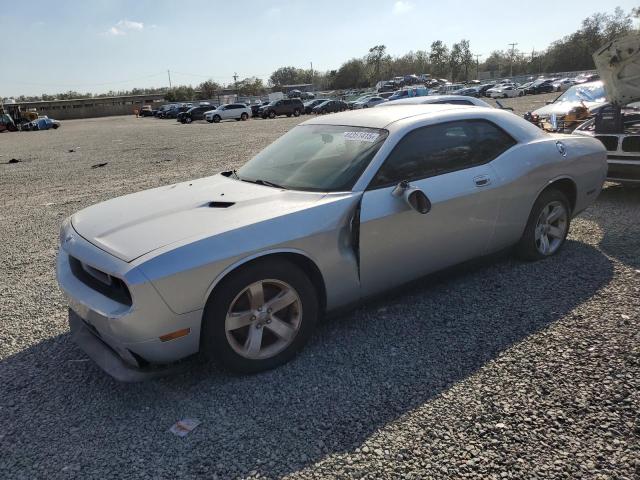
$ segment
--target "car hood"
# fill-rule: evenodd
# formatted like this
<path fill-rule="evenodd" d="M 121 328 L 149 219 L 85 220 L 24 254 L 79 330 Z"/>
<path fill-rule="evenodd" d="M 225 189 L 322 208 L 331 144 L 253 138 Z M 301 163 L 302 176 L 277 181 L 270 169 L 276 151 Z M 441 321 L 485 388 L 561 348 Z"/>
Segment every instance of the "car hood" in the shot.
<path fill-rule="evenodd" d="M 542 117 L 549 117 L 554 114 L 557 116 L 563 116 L 569 113 L 572 108 L 579 106 L 583 104 L 591 111 L 605 104 L 607 102 L 590 102 L 586 101 L 582 102 L 577 101 L 573 102 L 567 101 L 563 101 L 547 105 L 536 110 L 532 113 Z"/>
<path fill-rule="evenodd" d="M 213 235 L 263 221 L 310 207 L 324 197 L 325 193 L 291 191 L 253 184 L 232 179 L 219 174 L 213 176 L 144 191 L 120 197 L 91 206 L 73 215 L 71 221 L 78 234 L 99 248 L 127 262 L 160 248 L 194 237 L 205 235 Z"/>
<path fill-rule="evenodd" d="M 597 69 L 605 85 L 608 98 L 613 104 L 623 106 L 640 99 L 640 43 L 640 38 L 636 33 L 618 38 L 608 43 L 594 53 L 593 58 Z"/>

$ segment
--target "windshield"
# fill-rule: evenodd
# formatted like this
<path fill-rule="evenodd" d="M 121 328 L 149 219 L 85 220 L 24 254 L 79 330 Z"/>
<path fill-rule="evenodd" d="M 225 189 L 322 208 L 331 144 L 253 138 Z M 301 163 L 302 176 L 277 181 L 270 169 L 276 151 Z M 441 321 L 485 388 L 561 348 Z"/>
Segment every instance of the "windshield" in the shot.
<path fill-rule="evenodd" d="M 304 125 L 297 126 L 261 152 L 241 168 L 237 173 L 238 178 L 245 181 L 274 184 L 288 189 L 326 192 L 351 190 L 353 186 L 389 134 L 386 130 L 358 127 L 326 125 Z"/>
<path fill-rule="evenodd" d="M 606 102 L 606 93 L 603 84 L 599 82 L 599 83 L 588 85 L 586 84 L 574 86 L 570 88 L 553 103 L 568 102 L 579 102 L 583 101 L 590 102 Z"/>

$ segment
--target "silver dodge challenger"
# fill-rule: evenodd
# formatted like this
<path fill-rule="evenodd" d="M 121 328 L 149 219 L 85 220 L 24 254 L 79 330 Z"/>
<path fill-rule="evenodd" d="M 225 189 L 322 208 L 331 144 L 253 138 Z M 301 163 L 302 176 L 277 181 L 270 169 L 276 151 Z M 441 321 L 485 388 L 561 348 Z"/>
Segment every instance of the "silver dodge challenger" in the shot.
<path fill-rule="evenodd" d="M 510 247 L 523 259 L 536 260 L 552 256 L 563 246 L 572 218 L 596 200 L 607 172 L 606 151 L 598 140 L 586 137 L 547 134 L 518 116 L 498 109 L 452 105 L 410 105 L 393 108 L 378 108 L 317 117 L 298 125 L 239 169 L 119 197 L 84 209 L 65 220 L 61 226 L 56 278 L 69 303 L 69 321 L 73 339 L 102 369 L 121 381 L 137 381 L 173 369 L 177 361 L 201 352 L 234 372 L 256 372 L 276 367 L 291 359 L 306 344 L 319 317 L 443 268 Z"/>

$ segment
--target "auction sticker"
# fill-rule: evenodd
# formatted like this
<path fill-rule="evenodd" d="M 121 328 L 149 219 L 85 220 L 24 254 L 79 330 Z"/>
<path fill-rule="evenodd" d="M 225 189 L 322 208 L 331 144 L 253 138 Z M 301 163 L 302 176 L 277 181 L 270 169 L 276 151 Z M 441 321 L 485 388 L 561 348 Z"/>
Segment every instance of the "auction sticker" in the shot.
<path fill-rule="evenodd" d="M 369 132 L 358 132 L 348 131 L 344 133 L 344 140 L 357 141 L 368 142 L 372 143 L 379 137 L 379 133 Z"/>

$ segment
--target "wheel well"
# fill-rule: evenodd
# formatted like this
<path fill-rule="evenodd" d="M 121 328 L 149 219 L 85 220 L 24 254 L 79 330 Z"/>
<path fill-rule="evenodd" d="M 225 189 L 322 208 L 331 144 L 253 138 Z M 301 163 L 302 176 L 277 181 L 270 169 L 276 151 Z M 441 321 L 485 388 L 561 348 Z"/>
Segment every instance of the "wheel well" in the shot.
<path fill-rule="evenodd" d="M 218 283 L 211 293 L 223 282 L 228 275 L 238 270 L 268 259 L 270 260 L 276 258 L 286 259 L 297 266 L 308 276 L 315 288 L 318 295 L 318 299 L 320 312 L 324 312 L 326 307 L 326 289 L 324 280 L 320 271 L 316 264 L 309 258 L 301 254 L 289 252 L 279 252 L 258 257 L 240 265 L 236 268 L 228 272 Z"/>
<path fill-rule="evenodd" d="M 576 202 L 577 198 L 577 188 L 575 183 L 571 179 L 565 178 L 564 179 L 560 179 L 553 182 L 544 189 L 547 190 L 553 188 L 560 190 L 561 192 L 565 194 L 570 203 L 571 211 L 575 211 Z"/>

